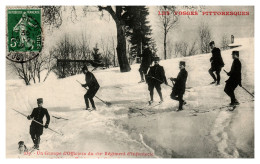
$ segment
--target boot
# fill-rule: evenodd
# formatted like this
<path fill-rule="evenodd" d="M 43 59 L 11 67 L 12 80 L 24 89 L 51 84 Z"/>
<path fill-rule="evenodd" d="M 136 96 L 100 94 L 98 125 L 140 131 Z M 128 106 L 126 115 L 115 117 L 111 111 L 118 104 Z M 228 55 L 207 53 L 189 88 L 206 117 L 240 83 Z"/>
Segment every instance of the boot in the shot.
<path fill-rule="evenodd" d="M 182 111 L 183 109 L 184 108 L 180 108 L 176 111 L 179 112 L 177 111 Z"/>
<path fill-rule="evenodd" d="M 90 112 L 91 108 L 89 107 L 88 107 L 84 110 L 89 110 Z"/>
<path fill-rule="evenodd" d="M 33 139 L 33 143 L 34 143 L 33 149 L 36 149 L 36 144 L 37 146 L 36 139 Z"/>
<path fill-rule="evenodd" d="M 142 83 L 146 81 L 143 79 L 137 83 Z"/>
<path fill-rule="evenodd" d="M 160 103 L 159 104 L 163 103 L 163 100 L 162 100 L 158 102 Z"/>
<path fill-rule="evenodd" d="M 39 150 L 40 138 L 39 136 L 36 141 L 37 141 L 35 147 L 35 149 Z"/>
<path fill-rule="evenodd" d="M 215 84 L 217 82 L 215 81 L 214 81 L 209 84 Z"/>
<path fill-rule="evenodd" d="M 237 99 L 235 99 L 234 104 L 235 105 L 239 105 L 240 104 Z"/>

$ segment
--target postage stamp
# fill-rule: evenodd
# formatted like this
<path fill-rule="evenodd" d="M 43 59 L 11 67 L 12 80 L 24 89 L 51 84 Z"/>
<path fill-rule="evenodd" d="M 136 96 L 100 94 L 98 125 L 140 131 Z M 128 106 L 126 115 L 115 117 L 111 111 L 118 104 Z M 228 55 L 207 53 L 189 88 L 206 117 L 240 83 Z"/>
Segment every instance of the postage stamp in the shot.
<path fill-rule="evenodd" d="M 41 9 L 36 8 L 24 8 L 26 9 L 20 8 L 7 8 L 7 31 L 7 51 L 6 58 L 12 61 L 17 62 L 25 62 L 30 60 L 38 56 L 40 53 L 42 49 L 43 45 L 42 25 L 41 21 L 42 21 Z"/>

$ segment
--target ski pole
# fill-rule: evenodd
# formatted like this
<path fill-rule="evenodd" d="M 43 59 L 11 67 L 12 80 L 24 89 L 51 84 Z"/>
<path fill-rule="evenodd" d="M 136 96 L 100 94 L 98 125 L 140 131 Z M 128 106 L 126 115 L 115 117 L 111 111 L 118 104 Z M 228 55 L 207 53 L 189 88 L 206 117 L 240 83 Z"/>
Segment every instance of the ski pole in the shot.
<path fill-rule="evenodd" d="M 92 72 L 98 68 L 96 67 L 93 69 L 92 69 L 91 73 Z"/>
<path fill-rule="evenodd" d="M 255 96 L 247 90 L 247 89 L 242 86 L 241 86 L 245 91 L 253 97 Z"/>
<path fill-rule="evenodd" d="M 95 97 L 108 106 L 113 105 L 109 102 L 107 102 L 103 100 L 96 96 L 93 97 Z M 78 80 L 76 80 L 78 83 L 82 85 Z M 87 90 L 88 90 L 85 86 L 84 88 Z"/>
<path fill-rule="evenodd" d="M 147 76 L 152 78 L 162 83 L 164 83 L 164 82 L 152 76 L 146 75 Z M 173 86 L 166 84 L 164 85 L 166 85 L 172 88 L 173 88 Z"/>
<path fill-rule="evenodd" d="M 240 87 L 242 88 L 249 94 L 253 97 L 255 96 L 247 90 L 247 89 L 242 86 Z M 227 73 L 227 71 L 225 69 L 224 71 Z"/>
<path fill-rule="evenodd" d="M 164 83 L 162 81 L 152 76 L 146 75 L 149 77 L 156 79 L 156 80 L 161 82 Z M 167 84 L 164 85 L 166 85 L 172 88 L 174 87 L 172 86 Z M 174 82 L 172 81 L 173 86 L 174 85 Z M 189 90 L 188 89 L 184 89 L 187 90 L 189 93 Z"/>
<path fill-rule="evenodd" d="M 63 136 L 63 134 L 56 131 L 48 127 L 47 129 L 48 129 L 62 136 Z M 26 115 L 14 109 L 11 109 L 22 115 L 26 117 L 28 117 Z M 33 119 L 31 120 L 33 121 L 40 125 L 45 126 L 43 124 Z"/>
<path fill-rule="evenodd" d="M 52 116 L 54 118 L 59 119 L 70 120 L 62 117 Z"/>
<path fill-rule="evenodd" d="M 224 68 L 224 72 L 227 73 L 229 73 L 225 70 Z"/>

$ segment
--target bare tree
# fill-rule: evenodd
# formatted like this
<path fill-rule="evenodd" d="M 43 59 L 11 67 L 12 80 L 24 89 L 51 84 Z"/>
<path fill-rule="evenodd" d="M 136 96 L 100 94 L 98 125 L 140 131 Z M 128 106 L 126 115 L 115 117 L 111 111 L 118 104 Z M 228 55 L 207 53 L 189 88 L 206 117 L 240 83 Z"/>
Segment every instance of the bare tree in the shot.
<path fill-rule="evenodd" d="M 79 53 L 77 53 L 77 46 L 74 39 L 73 39 L 67 34 L 64 35 L 64 36 L 57 44 L 54 48 L 53 51 L 54 55 L 53 53 L 55 59 L 58 60 L 62 59 L 63 60 L 74 60 L 78 58 Z M 77 74 L 77 73 L 79 70 L 75 68 L 75 63 L 64 62 L 59 65 L 56 66 L 53 70 L 56 75 L 60 78 L 62 78 L 73 75 Z"/>
<path fill-rule="evenodd" d="M 189 49 L 188 54 L 188 56 L 192 56 L 196 54 L 197 52 L 196 41 L 194 41 Z"/>
<path fill-rule="evenodd" d="M 77 58 L 81 59 L 90 60 L 91 58 L 91 53 L 90 44 L 91 36 L 86 34 L 86 31 L 82 31 L 79 37 L 77 37 L 78 49 L 79 53 L 78 51 L 79 55 L 78 53 L 79 57 Z"/>
<path fill-rule="evenodd" d="M 113 52 L 113 46 L 111 50 L 111 45 L 110 47 L 109 42 L 105 42 L 103 38 L 101 38 L 101 48 L 103 53 L 102 58 L 104 65 L 105 63 L 106 68 L 109 68 L 110 65 L 112 65 L 112 61 L 114 56 L 113 55 L 112 50 Z M 105 39 L 108 40 L 110 39 Z"/>
<path fill-rule="evenodd" d="M 174 50 L 176 58 L 181 52 L 181 50 L 182 46 L 180 42 L 176 42 L 174 45 Z"/>
<path fill-rule="evenodd" d="M 209 53 L 210 51 L 210 49 L 209 44 L 211 40 L 212 42 L 212 37 L 211 30 L 208 24 L 206 23 L 201 23 L 199 27 L 199 32 L 198 30 L 199 34 L 200 46 L 201 53 Z"/>
<path fill-rule="evenodd" d="M 173 50 L 174 52 L 174 47 L 172 42 L 173 41 L 169 40 L 167 42 L 168 47 L 167 45 L 168 58 L 170 58 L 174 57 Z"/>
<path fill-rule="evenodd" d="M 33 83 L 40 83 L 41 81 L 41 75 L 42 71 L 47 70 L 47 73 L 44 79 L 44 81 L 45 81 L 50 73 L 51 69 L 52 70 L 54 62 L 53 64 L 51 56 L 52 55 L 48 56 L 44 55 L 46 54 L 42 54 L 37 57 L 27 62 L 23 63 L 18 63 L 10 62 L 9 65 L 10 65 L 13 72 L 21 79 L 23 79 L 26 85 L 30 85 L 32 80 Z"/>
<path fill-rule="evenodd" d="M 13 71 L 20 79 L 24 80 L 24 81 L 26 85 L 30 85 L 31 75 L 30 70 L 30 66 L 29 62 L 22 63 L 18 63 L 12 62 L 10 60 L 9 65 Z"/>
<path fill-rule="evenodd" d="M 45 76 L 43 82 L 45 82 L 49 75 L 52 71 L 53 70 L 56 63 L 56 61 L 54 57 L 54 53 L 53 50 L 50 50 L 48 56 L 47 56 L 45 61 L 44 70 L 45 70 L 47 71 Z"/>
<path fill-rule="evenodd" d="M 188 53 L 188 43 L 184 41 L 182 41 L 181 44 L 181 56 L 186 57 Z"/>
<path fill-rule="evenodd" d="M 167 12 L 171 14 L 167 15 L 169 14 L 160 15 L 159 13 L 160 22 L 162 26 L 163 32 L 163 36 L 164 52 L 164 59 L 167 59 L 167 35 L 172 28 L 173 30 L 173 28 L 176 24 L 178 20 L 178 16 L 173 13 L 176 11 L 176 7 L 174 6 L 160 6 L 159 9 L 159 11 L 163 11 L 167 13 Z"/>
<path fill-rule="evenodd" d="M 176 42 L 174 45 L 175 56 L 178 57 L 176 56 L 181 56 L 183 57 L 195 55 L 197 52 L 196 42 L 194 41 L 192 45 L 190 47 L 189 44 L 185 41 L 178 41 L 180 42 Z"/>

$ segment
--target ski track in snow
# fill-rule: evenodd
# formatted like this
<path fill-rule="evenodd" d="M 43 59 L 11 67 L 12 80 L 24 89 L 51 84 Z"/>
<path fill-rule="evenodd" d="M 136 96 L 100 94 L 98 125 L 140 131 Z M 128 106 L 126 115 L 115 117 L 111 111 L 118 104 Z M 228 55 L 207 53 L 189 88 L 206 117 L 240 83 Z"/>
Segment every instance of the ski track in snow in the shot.
<path fill-rule="evenodd" d="M 213 139 L 217 144 L 218 151 L 221 153 L 222 157 L 227 158 L 235 158 L 239 157 L 239 154 L 235 146 L 232 146 L 230 142 L 230 137 L 227 131 L 227 130 L 229 127 L 234 113 L 227 111 L 223 110 L 219 112 L 219 113 L 216 120 L 211 132 L 211 135 Z M 231 151 L 228 152 L 228 149 L 231 149 Z"/>

